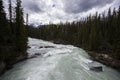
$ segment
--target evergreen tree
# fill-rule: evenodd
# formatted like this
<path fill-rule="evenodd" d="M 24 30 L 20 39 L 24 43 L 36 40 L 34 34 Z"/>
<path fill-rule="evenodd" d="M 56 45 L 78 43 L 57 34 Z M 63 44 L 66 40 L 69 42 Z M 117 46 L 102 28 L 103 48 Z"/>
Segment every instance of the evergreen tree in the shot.
<path fill-rule="evenodd" d="M 7 48 L 10 44 L 10 28 L 8 26 L 8 19 L 7 21 L 5 10 L 4 12 L 3 2 L 4 1 L 0 0 L 0 60 L 2 60 L 3 58 L 3 60 L 7 58 L 8 57 L 9 47 L 6 51 L 5 48 Z"/>
<path fill-rule="evenodd" d="M 23 10 L 21 4 L 21 0 L 17 0 L 16 13 L 16 20 L 15 18 L 16 22 L 16 47 L 18 51 L 24 51 L 22 52 L 26 51 L 27 47 L 27 40 L 26 27 L 24 25 L 23 12 Z"/>
<path fill-rule="evenodd" d="M 0 44 L 3 43 L 5 43 L 7 41 L 8 37 L 8 35 L 7 37 L 8 33 L 7 30 L 8 32 L 7 20 L 6 16 L 3 5 L 3 1 L 1 0 L 0 1 Z"/>
<path fill-rule="evenodd" d="M 6 65 L 6 69 L 7 67 L 7 65 L 11 65 L 17 62 L 18 61 L 19 61 L 17 57 L 22 56 L 24 57 L 19 60 L 26 58 L 27 56 L 28 55 L 24 53 L 26 53 L 27 45 L 27 39 L 26 28 L 24 24 L 23 15 L 23 11 L 21 5 L 21 1 L 19 0 L 17 0 L 17 8 L 16 6 L 15 11 L 12 11 L 12 7 L 11 0 L 9 0 L 9 10 L 8 8 L 9 14 L 9 21 L 6 17 L 6 14 L 4 10 L 3 3 L 3 2 L 4 1 L 0 0 L 0 61 L 4 62 Z M 12 14 L 14 13 L 14 19 L 11 18 L 13 18 Z M 22 53 L 24 54 L 21 54 Z"/>
<path fill-rule="evenodd" d="M 12 22 L 12 5 L 11 0 L 9 0 L 9 10 L 8 8 L 9 12 L 9 22 L 11 30 L 11 33 L 13 33 Z"/>

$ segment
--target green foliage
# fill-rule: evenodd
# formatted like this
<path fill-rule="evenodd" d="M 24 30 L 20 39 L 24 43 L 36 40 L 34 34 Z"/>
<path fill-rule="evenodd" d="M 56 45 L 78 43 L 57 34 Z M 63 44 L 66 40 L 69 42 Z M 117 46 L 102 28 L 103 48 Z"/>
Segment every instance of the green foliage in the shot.
<path fill-rule="evenodd" d="M 9 10 L 8 8 L 9 14 L 9 21 L 6 17 L 6 16 L 3 5 L 3 1 L 1 0 L 0 1 L 0 60 L 5 61 L 7 63 L 14 62 L 16 58 L 17 57 L 21 55 L 28 55 L 26 54 L 27 44 L 27 32 L 26 28 L 27 29 L 25 25 L 24 26 L 23 14 L 23 10 L 21 4 L 21 0 L 17 0 L 16 8 L 14 9 L 16 9 L 13 13 L 12 7 L 11 0 L 9 0 Z M 13 14 L 17 14 L 16 15 L 13 19 Z"/>
<path fill-rule="evenodd" d="M 0 36 L 0 44 L 5 43 L 8 39 L 9 28 L 7 24 L 8 23 L 7 20 L 6 15 L 4 9 L 2 0 L 0 0 L 0 33 L 1 31 Z M 3 37 L 3 35 L 4 35 L 4 36 Z"/>
<path fill-rule="evenodd" d="M 22 51 L 26 51 L 27 42 L 26 44 L 27 40 L 26 31 L 26 29 L 24 25 L 23 14 L 23 10 L 21 6 L 21 0 L 17 0 L 17 5 L 15 9 L 16 9 L 16 20 L 15 18 L 16 22 L 15 20 L 16 24 L 16 40 L 15 38 L 16 42 L 17 50 Z"/>

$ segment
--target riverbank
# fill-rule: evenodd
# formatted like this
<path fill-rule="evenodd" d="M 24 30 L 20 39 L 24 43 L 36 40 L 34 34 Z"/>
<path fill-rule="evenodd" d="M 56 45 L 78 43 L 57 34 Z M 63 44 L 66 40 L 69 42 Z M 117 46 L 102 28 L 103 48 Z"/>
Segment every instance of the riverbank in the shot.
<path fill-rule="evenodd" d="M 4 61 L 0 61 L 0 75 L 4 74 L 6 71 L 14 67 L 13 66 L 13 65 L 26 59 L 27 59 L 27 55 L 21 55 L 17 56 L 14 60 L 6 61 L 8 62 Z"/>
<path fill-rule="evenodd" d="M 114 69 L 115 69 L 120 72 L 120 63 L 119 65 L 120 61 L 120 60 L 117 59 L 108 54 L 100 53 L 92 51 L 90 51 L 86 49 L 85 50 L 90 56 L 92 60 L 97 61 L 105 65 Z M 50 41 L 56 44 L 68 44 L 70 43 L 60 40 L 54 40 Z M 74 46 L 78 46 L 79 47 L 78 45 L 74 45 Z M 80 48 L 82 48 L 81 46 Z M 83 47 L 83 49 L 84 49 L 84 48 Z"/>
<path fill-rule="evenodd" d="M 91 57 L 92 60 L 97 61 L 105 65 L 114 69 L 115 69 L 120 72 L 120 63 L 119 65 L 120 61 L 120 60 L 116 59 L 111 56 L 107 54 L 99 53 L 91 51 L 87 51 L 87 52 Z"/>

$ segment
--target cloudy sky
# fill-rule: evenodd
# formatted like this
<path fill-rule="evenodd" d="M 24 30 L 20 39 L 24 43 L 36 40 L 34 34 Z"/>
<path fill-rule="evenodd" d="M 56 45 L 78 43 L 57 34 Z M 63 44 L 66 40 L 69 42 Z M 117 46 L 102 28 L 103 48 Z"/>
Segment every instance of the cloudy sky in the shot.
<path fill-rule="evenodd" d="M 28 13 L 29 15 L 29 24 L 33 24 L 37 25 L 51 23 L 59 23 L 60 21 L 62 22 L 78 20 L 82 18 L 82 17 L 86 17 L 89 14 L 94 14 L 97 10 L 100 14 L 101 13 L 108 10 L 108 8 L 118 7 L 120 3 L 120 0 L 22 0 L 22 4 L 24 9 L 24 13 Z M 5 2 L 5 4 L 4 2 L 6 9 L 8 4 L 7 1 L 9 0 L 4 0 Z M 12 0 L 13 4 L 15 3 L 15 0 Z"/>

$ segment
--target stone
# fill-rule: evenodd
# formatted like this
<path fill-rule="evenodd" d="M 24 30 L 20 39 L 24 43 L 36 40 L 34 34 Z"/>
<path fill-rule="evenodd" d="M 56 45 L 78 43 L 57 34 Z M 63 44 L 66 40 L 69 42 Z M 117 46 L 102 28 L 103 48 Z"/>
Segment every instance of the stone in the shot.
<path fill-rule="evenodd" d="M 42 46 L 38 47 L 41 48 L 45 48 Z"/>
<path fill-rule="evenodd" d="M 53 46 L 46 46 L 43 48 L 56 48 Z"/>
<path fill-rule="evenodd" d="M 102 72 L 103 70 L 102 66 L 97 66 L 99 67 L 91 67 L 90 70 L 97 72 Z"/>
<path fill-rule="evenodd" d="M 35 53 L 36 56 L 40 56 L 42 54 L 40 53 Z"/>

